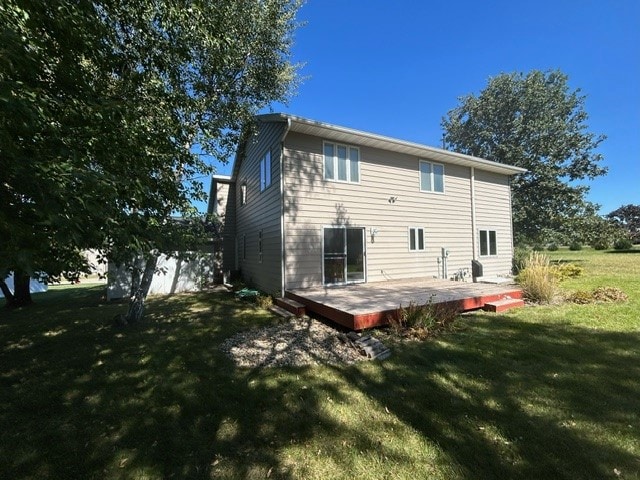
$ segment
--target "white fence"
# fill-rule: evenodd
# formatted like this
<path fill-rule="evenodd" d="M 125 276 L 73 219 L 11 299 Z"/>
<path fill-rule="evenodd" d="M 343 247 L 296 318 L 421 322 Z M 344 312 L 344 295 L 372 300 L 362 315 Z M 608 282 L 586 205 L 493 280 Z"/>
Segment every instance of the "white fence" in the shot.
<path fill-rule="evenodd" d="M 158 258 L 157 270 L 154 276 L 150 287 L 149 294 L 168 294 L 199 291 L 204 286 L 212 282 L 214 273 L 214 254 L 201 253 L 191 260 L 183 260 L 179 258 L 162 255 Z M 116 268 L 114 264 L 109 264 L 107 291 L 107 300 L 114 300 L 128 297 L 131 289 L 131 272 L 124 267 Z"/>

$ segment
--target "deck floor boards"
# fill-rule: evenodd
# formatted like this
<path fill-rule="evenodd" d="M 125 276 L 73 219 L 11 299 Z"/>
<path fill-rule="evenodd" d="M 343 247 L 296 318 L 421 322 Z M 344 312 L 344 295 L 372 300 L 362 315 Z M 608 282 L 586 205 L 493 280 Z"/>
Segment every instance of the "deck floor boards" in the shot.
<path fill-rule="evenodd" d="M 356 330 L 384 324 L 388 314 L 396 310 L 400 305 L 407 306 L 411 303 L 417 304 L 458 302 L 462 310 L 470 310 L 483 307 L 485 303 L 506 298 L 521 298 L 523 292 L 515 285 L 501 285 L 459 282 L 428 278 L 375 282 L 338 286 L 330 286 L 291 290 L 287 292 L 288 296 L 306 305 L 308 310 L 317 313 L 345 326 Z"/>

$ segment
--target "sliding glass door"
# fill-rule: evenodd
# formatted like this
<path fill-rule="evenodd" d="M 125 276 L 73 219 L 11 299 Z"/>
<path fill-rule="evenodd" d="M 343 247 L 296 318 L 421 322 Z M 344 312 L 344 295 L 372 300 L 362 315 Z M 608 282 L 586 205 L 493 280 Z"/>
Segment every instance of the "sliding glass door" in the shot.
<path fill-rule="evenodd" d="M 323 235 L 323 274 L 324 284 L 340 284 L 360 282 L 365 282 L 365 229 L 361 227 L 325 227 Z"/>

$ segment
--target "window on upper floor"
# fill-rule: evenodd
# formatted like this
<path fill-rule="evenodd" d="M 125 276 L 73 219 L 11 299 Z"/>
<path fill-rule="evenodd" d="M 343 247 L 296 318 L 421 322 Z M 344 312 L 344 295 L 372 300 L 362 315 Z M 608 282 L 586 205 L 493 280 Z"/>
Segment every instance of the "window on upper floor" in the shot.
<path fill-rule="evenodd" d="M 421 251 L 425 250 L 424 233 L 424 228 L 420 227 L 409 227 L 409 251 Z"/>
<path fill-rule="evenodd" d="M 493 256 L 497 255 L 497 235 L 495 230 L 479 230 L 480 256 Z"/>
<path fill-rule="evenodd" d="M 324 162 L 324 179 L 334 181 L 354 183 L 359 183 L 360 179 L 359 164 L 359 149 L 356 147 L 326 142 L 323 143 Z"/>
<path fill-rule="evenodd" d="M 444 193 L 444 165 L 421 160 L 419 161 L 420 178 L 420 190 L 424 192 L 429 192 Z"/>
<path fill-rule="evenodd" d="M 267 151 L 260 161 L 260 190 L 263 191 L 271 185 L 271 155 L 270 151 Z"/>

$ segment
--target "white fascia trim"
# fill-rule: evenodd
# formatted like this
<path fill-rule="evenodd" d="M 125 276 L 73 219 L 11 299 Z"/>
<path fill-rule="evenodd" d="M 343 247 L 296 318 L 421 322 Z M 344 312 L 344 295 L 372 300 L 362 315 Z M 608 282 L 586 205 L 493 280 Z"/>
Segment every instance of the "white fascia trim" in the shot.
<path fill-rule="evenodd" d="M 290 121 L 291 131 L 299 131 L 303 133 L 308 133 L 328 139 L 338 139 L 344 142 L 349 142 L 419 156 L 426 156 L 430 159 L 470 167 L 475 167 L 485 170 L 508 175 L 513 175 L 526 172 L 524 168 L 508 165 L 472 156 L 399 139 L 339 126 L 281 113 L 257 116 L 261 121 Z"/>

